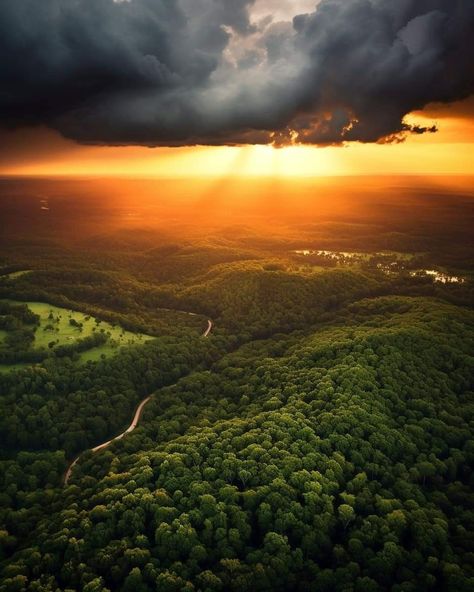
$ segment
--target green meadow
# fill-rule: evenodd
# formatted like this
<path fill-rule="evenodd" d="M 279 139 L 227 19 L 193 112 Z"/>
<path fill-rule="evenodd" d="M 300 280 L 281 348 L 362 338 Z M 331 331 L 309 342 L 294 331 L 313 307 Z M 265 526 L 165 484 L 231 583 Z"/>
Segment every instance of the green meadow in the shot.
<path fill-rule="evenodd" d="M 79 353 L 80 362 L 94 361 L 114 355 L 122 347 L 135 345 L 144 343 L 153 337 L 144 334 L 127 331 L 118 325 L 114 325 L 78 311 L 59 307 L 43 302 L 20 302 L 12 300 L 5 300 L 10 304 L 26 304 L 33 313 L 39 316 L 39 324 L 35 330 L 35 334 L 31 349 L 40 351 L 49 350 L 53 353 L 57 347 L 62 346 L 73 345 L 79 341 L 99 333 L 104 334 L 107 339 L 104 343 Z M 0 364 L 0 371 L 6 371 L 27 366 L 29 364 Z M 0 329 L 0 346 L 5 341 L 8 332 Z"/>

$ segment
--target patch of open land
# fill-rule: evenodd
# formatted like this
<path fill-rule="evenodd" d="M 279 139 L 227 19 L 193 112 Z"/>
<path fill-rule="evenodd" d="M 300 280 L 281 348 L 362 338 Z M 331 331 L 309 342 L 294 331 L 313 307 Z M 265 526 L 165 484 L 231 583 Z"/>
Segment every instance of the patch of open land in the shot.
<path fill-rule="evenodd" d="M 106 338 L 103 344 L 92 347 L 79 353 L 79 361 L 83 363 L 89 361 L 96 361 L 102 358 L 114 355 L 121 347 L 142 344 L 151 339 L 149 335 L 127 331 L 118 325 L 114 325 L 81 312 L 59 307 L 43 302 L 21 302 L 10 300 L 3 300 L 11 304 L 26 304 L 31 312 L 39 316 L 39 323 L 34 331 L 34 339 L 30 349 L 37 351 L 49 351 L 53 354 L 58 347 L 73 345 L 79 341 L 95 334 L 103 334 Z M 27 362 L 19 364 L 0 364 L 0 372 L 28 366 Z M 8 335 L 8 331 L 0 331 L 0 348 Z"/>

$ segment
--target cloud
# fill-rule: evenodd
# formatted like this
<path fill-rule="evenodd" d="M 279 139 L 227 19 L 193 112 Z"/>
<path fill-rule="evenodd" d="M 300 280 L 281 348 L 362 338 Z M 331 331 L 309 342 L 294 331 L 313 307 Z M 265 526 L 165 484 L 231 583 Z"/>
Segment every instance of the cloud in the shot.
<path fill-rule="evenodd" d="M 0 6 L 0 123 L 5 127 L 46 125 L 82 143 L 161 145 L 260 143 L 283 144 L 294 141 L 319 144 L 335 144 L 347 141 L 375 142 L 435 130 L 431 126 L 411 128 L 404 122 L 405 115 L 430 103 L 449 103 L 474 94 L 474 2 L 468 0 L 315 0 L 313 10 L 285 22 L 253 18 L 257 10 L 265 14 L 265 0 L 132 0 L 117 2 L 108 0 L 17 0 Z"/>

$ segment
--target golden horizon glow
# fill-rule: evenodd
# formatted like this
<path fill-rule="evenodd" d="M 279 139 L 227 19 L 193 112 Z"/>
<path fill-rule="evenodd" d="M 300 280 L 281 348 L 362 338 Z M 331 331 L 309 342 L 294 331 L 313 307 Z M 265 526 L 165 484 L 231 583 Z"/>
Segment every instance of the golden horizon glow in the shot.
<path fill-rule="evenodd" d="M 194 146 L 175 148 L 151 148 L 132 146 L 84 146 L 65 139 L 50 130 L 16 132 L 10 136 L 19 148 L 19 155 L 15 157 L 14 145 L 11 158 L 7 153 L 7 161 L 0 164 L 0 175 L 32 176 L 189 178 L 200 177 L 230 178 L 235 177 L 268 177 L 281 178 L 334 176 L 383 175 L 464 175 L 474 173 L 474 120 L 457 117 L 447 117 L 442 120 L 439 133 L 434 134 L 410 135 L 404 143 L 383 145 L 354 143 L 341 147 L 320 147 L 297 145 L 279 148 L 264 145 L 229 147 Z M 407 121 L 412 124 L 429 125 L 433 120 L 428 114 L 418 113 L 408 116 Z"/>

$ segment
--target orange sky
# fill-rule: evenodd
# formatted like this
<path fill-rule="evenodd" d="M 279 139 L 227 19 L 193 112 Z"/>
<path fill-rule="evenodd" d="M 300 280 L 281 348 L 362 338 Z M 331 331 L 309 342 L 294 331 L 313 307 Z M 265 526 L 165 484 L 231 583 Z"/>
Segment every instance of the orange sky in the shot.
<path fill-rule="evenodd" d="M 429 125 L 436 121 L 439 127 L 439 133 L 409 137 L 404 143 L 387 145 L 355 143 L 344 147 L 319 148 L 308 146 L 294 146 L 276 149 L 269 146 L 158 148 L 83 146 L 62 138 L 55 132 L 44 129 L 27 130 L 5 133 L 0 137 L 3 147 L 0 153 L 0 175 L 47 175 L 160 177 L 177 178 L 202 176 L 217 177 L 247 176 L 300 177 L 343 175 L 406 174 L 432 175 L 437 174 L 474 174 L 474 120 L 471 114 L 472 101 L 467 103 L 469 108 L 431 108 L 424 113 L 412 114 L 406 119 L 411 123 Z"/>

